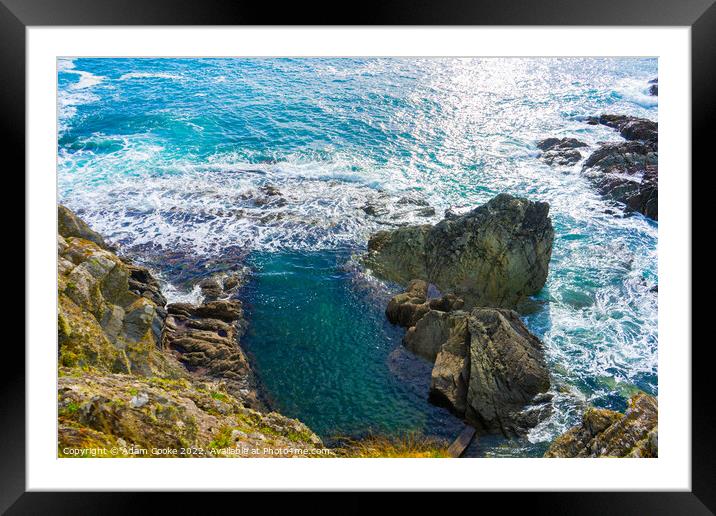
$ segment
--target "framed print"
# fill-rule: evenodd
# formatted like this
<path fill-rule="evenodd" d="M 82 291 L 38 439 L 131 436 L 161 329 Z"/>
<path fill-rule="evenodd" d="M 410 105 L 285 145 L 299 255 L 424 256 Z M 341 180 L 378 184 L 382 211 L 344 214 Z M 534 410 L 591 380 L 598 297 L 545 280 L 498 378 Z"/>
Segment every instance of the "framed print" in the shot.
<path fill-rule="evenodd" d="M 7 346 L 3 411 L 13 423 L 3 428 L 3 507 L 10 514 L 45 512 L 127 512 L 139 502 L 135 491 L 399 491 L 534 492 L 505 502 L 527 501 L 540 512 L 710 514 L 716 504 L 705 350 L 691 344 L 691 169 L 708 147 L 702 134 L 712 115 L 716 10 L 709 2 L 615 3 L 509 2 L 497 8 L 459 2 L 408 9 L 398 3 L 362 10 L 352 19 L 290 8 L 272 18 L 264 7 L 117 3 L 2 1 L 3 99 L 7 153 L 24 165 L 26 191 L 25 348 Z M 202 502 L 180 497 L 168 502 L 190 512 Z"/>

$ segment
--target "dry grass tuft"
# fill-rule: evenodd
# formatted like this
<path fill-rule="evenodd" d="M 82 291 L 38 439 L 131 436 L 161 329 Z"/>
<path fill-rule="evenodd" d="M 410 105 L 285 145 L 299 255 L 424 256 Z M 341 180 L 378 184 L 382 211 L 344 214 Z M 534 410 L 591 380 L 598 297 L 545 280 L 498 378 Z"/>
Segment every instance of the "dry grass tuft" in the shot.
<path fill-rule="evenodd" d="M 361 458 L 448 458 L 448 442 L 436 438 L 426 437 L 416 433 L 409 433 L 399 437 L 390 437 L 378 435 L 371 435 L 358 439 L 349 438 L 341 439 L 341 445 L 333 449 L 338 457 Z"/>

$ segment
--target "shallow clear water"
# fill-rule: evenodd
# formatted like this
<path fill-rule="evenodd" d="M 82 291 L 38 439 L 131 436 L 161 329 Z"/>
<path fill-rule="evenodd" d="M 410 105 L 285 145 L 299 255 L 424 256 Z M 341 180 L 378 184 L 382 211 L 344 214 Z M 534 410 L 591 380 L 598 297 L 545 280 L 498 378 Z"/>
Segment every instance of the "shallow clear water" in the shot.
<path fill-rule="evenodd" d="M 647 81 L 657 75 L 656 59 L 65 59 L 58 61 L 58 179 L 60 199 L 128 253 L 160 270 L 171 298 L 191 299 L 197 276 L 246 262 L 255 272 L 242 294 L 252 321 L 245 343 L 276 406 L 290 415 L 299 417 L 324 436 L 373 431 L 397 432 L 413 429 L 436 435 L 448 435 L 460 423 L 425 401 L 428 365 L 400 351 L 401 332 L 384 322 L 384 301 L 396 287 L 378 282 L 356 270 L 351 256 L 362 251 L 371 232 L 396 223 L 438 221 L 447 207 L 469 209 L 502 191 L 550 202 L 556 235 L 548 282 L 524 320 L 545 341 L 557 400 L 555 415 L 531 433 L 527 442 L 485 442 L 477 454 L 537 454 L 549 439 L 577 420 L 585 402 L 620 409 L 635 388 L 657 393 L 657 295 L 650 290 L 657 284 L 657 224 L 639 216 L 627 216 L 594 193 L 576 167 L 555 170 L 536 160 L 535 140 L 550 136 L 574 136 L 595 147 L 598 141 L 619 141 L 619 134 L 606 127 L 585 125 L 583 117 L 604 112 L 630 114 L 657 120 L 657 98 L 646 95 Z M 392 202 L 404 194 L 419 195 L 437 209 L 435 217 L 411 215 L 376 220 L 359 208 L 380 191 Z M 281 189 L 286 203 L 257 203 L 258 188 L 268 183 Z"/>

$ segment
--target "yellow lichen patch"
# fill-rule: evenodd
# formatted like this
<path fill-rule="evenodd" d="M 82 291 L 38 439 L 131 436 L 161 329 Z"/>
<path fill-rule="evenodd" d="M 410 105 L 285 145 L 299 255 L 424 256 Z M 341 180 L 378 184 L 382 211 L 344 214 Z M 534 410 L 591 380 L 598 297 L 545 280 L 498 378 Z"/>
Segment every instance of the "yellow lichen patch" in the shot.
<path fill-rule="evenodd" d="M 59 361 L 61 366 L 83 368 L 94 367 L 109 371 L 118 355 L 117 351 L 105 335 L 96 319 L 91 315 L 81 309 L 65 295 L 59 295 L 58 319 Z"/>

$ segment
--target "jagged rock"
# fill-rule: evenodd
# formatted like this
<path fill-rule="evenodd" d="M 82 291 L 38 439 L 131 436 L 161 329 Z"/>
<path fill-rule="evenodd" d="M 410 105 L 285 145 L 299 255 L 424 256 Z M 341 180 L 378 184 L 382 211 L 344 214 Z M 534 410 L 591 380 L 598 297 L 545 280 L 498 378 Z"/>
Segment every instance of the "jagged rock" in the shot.
<path fill-rule="evenodd" d="M 378 192 L 368 198 L 360 208 L 363 212 L 370 216 L 394 225 L 401 224 L 403 220 L 412 217 L 431 217 L 435 215 L 436 211 L 427 200 L 414 193 L 408 194 L 396 199 L 385 192 Z"/>
<path fill-rule="evenodd" d="M 658 123 L 647 119 L 625 115 L 619 115 L 603 114 L 599 116 L 587 118 L 587 123 L 591 125 L 596 125 L 601 124 L 612 128 L 618 131 L 626 140 L 635 141 L 640 141 L 648 145 L 656 152 L 658 144 Z"/>
<path fill-rule="evenodd" d="M 582 159 L 582 155 L 576 148 L 586 147 L 586 144 L 574 138 L 548 138 L 537 142 L 537 147 L 543 151 L 540 157 L 549 165 L 559 165 L 563 166 L 572 165 L 576 163 Z"/>
<path fill-rule="evenodd" d="M 450 314 L 440 311 L 434 310 L 430 310 L 420 318 L 415 325 L 409 328 L 404 336 L 403 343 L 407 349 L 429 361 L 435 362 L 437 356 L 443 343 L 447 340 L 449 332 L 448 318 Z"/>
<path fill-rule="evenodd" d="M 462 308 L 464 301 L 453 294 L 448 294 L 439 298 L 427 299 L 428 284 L 422 280 L 413 280 L 409 283 L 405 292 L 395 295 L 389 302 L 386 309 L 386 316 L 390 322 L 408 328 L 415 325 L 421 317 L 431 310 L 435 310 L 450 311 Z"/>
<path fill-rule="evenodd" d="M 227 391 L 247 405 L 256 408 L 263 408 L 263 404 L 258 398 L 256 381 L 247 359 L 239 344 L 239 338 L 243 333 L 246 323 L 244 319 L 241 302 L 237 300 L 218 300 L 196 305 L 185 303 L 175 303 L 167 306 L 167 316 L 162 339 L 164 348 L 174 353 L 176 357 L 195 377 L 208 378 L 225 382 Z"/>
<path fill-rule="evenodd" d="M 654 96 L 658 96 L 658 78 L 653 79 L 649 81 L 650 86 L 648 92 L 649 90 L 649 95 Z"/>
<path fill-rule="evenodd" d="M 640 142 L 625 142 L 616 144 L 605 144 L 592 154 L 585 162 L 583 171 L 597 189 L 601 195 L 625 205 L 627 211 L 635 211 L 658 221 L 658 155 L 651 147 Z"/>
<path fill-rule="evenodd" d="M 282 194 L 280 190 L 276 187 L 270 184 L 266 184 L 260 187 L 261 192 L 268 196 L 282 196 Z"/>
<path fill-rule="evenodd" d="M 479 429 L 494 432 L 499 431 L 507 435 L 519 432 L 510 413 L 518 412 L 539 394 L 548 391 L 550 384 L 549 375 L 544 357 L 542 344 L 526 327 L 515 312 L 508 310 L 482 308 L 473 310 L 469 319 L 470 345 L 470 370 L 465 417 Z"/>
<path fill-rule="evenodd" d="M 424 301 L 427 287 L 423 281 L 413 280 L 409 290 L 414 302 L 394 305 L 400 307 L 410 306 L 402 320 L 410 322 L 420 314 L 415 323 L 407 330 L 403 342 L 407 349 L 433 363 L 429 400 L 435 404 L 445 406 L 484 433 L 501 433 L 508 436 L 522 434 L 529 428 L 534 426 L 551 412 L 550 397 L 545 395 L 550 383 L 541 343 L 526 327 L 513 310 L 474 307 L 473 311 L 428 309 L 426 313 L 412 309 L 416 306 L 424 308 L 429 302 Z"/>
<path fill-rule="evenodd" d="M 162 308 L 153 300 L 153 295 L 145 297 L 132 289 L 132 272 L 138 270 L 94 242 L 78 237 L 58 237 L 58 331 L 60 363 L 66 366 L 98 368 L 104 370 L 144 375 L 161 375 L 171 373 L 172 366 L 158 351 L 164 313 Z"/>
<path fill-rule="evenodd" d="M 238 271 L 217 273 L 198 282 L 205 302 L 229 298 L 233 296 L 239 288 L 243 285 L 246 278 L 246 270 L 242 269 Z"/>
<path fill-rule="evenodd" d="M 188 304 L 168 305 L 169 316 L 163 307 L 165 302 L 158 282 L 149 271 L 115 255 L 110 249 L 76 235 L 81 234 L 102 241 L 86 224 L 68 210 L 63 208 L 62 234 L 57 237 L 58 261 L 58 338 L 59 342 L 58 427 L 59 456 L 78 456 L 71 451 L 103 452 L 102 456 L 138 456 L 126 450 L 141 447 L 146 457 L 152 448 L 174 448 L 177 455 L 232 456 L 262 456 L 269 449 L 322 448 L 321 440 L 301 423 L 275 413 L 260 413 L 247 407 L 264 407 L 259 401 L 253 375 L 237 339 L 245 328 L 241 302 L 219 298 L 196 306 Z M 221 274 L 223 294 L 241 285 L 240 275 Z"/>
<path fill-rule="evenodd" d="M 603 124 L 618 130 L 627 142 L 603 144 L 584 163 L 583 171 L 602 195 L 624 205 L 627 211 L 639 212 L 652 219 L 658 220 L 658 124 L 649 120 L 623 115 L 603 115 L 589 118 L 587 122 L 591 124 Z"/>
<path fill-rule="evenodd" d="M 130 273 L 128 281 L 129 289 L 137 294 L 152 300 L 156 304 L 158 308 L 163 308 L 166 304 L 166 299 L 161 291 L 159 282 L 151 273 L 147 268 L 138 266 L 132 263 L 127 260 L 123 260 Z"/>
<path fill-rule="evenodd" d="M 59 235 L 65 238 L 74 237 L 78 237 L 93 242 L 103 249 L 108 249 L 109 247 L 100 234 L 92 230 L 86 223 L 70 210 L 64 206 L 58 204 L 58 231 Z"/>
<path fill-rule="evenodd" d="M 547 275 L 554 234 L 547 203 L 535 202 L 505 194 L 500 194 L 487 203 L 463 215 L 447 218 L 435 225 L 408 226 L 388 231 L 380 231 L 371 236 L 363 263 L 375 276 L 405 285 L 412 279 L 421 279 L 434 284 L 441 291 L 453 293 L 464 300 L 466 306 L 488 306 L 511 307 L 527 296 L 537 293 L 544 285 Z"/>
<path fill-rule="evenodd" d="M 455 312 L 444 317 L 445 338 L 439 348 L 435 356 L 430 385 L 429 400 L 435 404 L 448 407 L 456 414 L 464 417 L 467 404 L 468 390 L 470 375 L 470 361 L 469 352 L 470 348 L 468 324 L 469 317 L 463 312 Z M 423 330 L 416 328 L 413 338 Z"/>
<path fill-rule="evenodd" d="M 404 327 L 409 327 L 415 325 L 418 320 L 430 309 L 426 302 L 428 286 L 426 282 L 422 280 L 412 280 L 408 285 L 406 291 L 395 296 L 389 301 L 386 310 L 386 315 L 389 321 L 393 324 L 397 324 Z"/>
<path fill-rule="evenodd" d="M 652 147 L 641 142 L 631 141 L 627 142 L 604 144 L 588 157 L 584 165 L 585 169 L 592 168 L 597 169 L 602 172 L 616 172 L 630 174 L 643 170 L 648 166 L 656 166 L 658 162 L 658 155 L 652 148 Z"/>
<path fill-rule="evenodd" d="M 588 408 L 584 414 L 581 424 L 569 430 L 557 438 L 546 452 L 544 457 L 658 457 L 658 403 L 656 398 L 643 393 L 638 393 L 630 399 L 629 406 L 625 414 L 604 409 Z"/>

